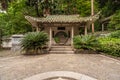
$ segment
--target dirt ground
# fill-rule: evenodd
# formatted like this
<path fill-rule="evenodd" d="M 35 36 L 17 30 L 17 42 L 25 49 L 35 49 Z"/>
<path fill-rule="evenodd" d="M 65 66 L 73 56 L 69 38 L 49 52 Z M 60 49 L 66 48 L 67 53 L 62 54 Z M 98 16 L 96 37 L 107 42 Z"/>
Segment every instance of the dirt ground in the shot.
<path fill-rule="evenodd" d="M 0 50 L 0 57 L 7 57 L 18 56 L 24 53 L 20 51 L 18 51 L 6 50 Z"/>
<path fill-rule="evenodd" d="M 52 71 L 70 71 L 77 72 L 81 74 L 84 74 L 97 79 L 100 80 L 120 80 L 120 61 L 116 59 L 111 58 L 100 54 L 50 54 L 38 55 L 34 56 L 32 55 L 30 56 L 20 55 L 19 51 L 15 52 L 9 51 L 2 51 L 1 53 L 0 51 L 0 80 L 22 80 L 31 76 L 45 72 Z M 2 55 L 1 54 L 4 54 L 4 56 Z M 6 54 L 10 53 L 9 54 L 9 55 Z"/>

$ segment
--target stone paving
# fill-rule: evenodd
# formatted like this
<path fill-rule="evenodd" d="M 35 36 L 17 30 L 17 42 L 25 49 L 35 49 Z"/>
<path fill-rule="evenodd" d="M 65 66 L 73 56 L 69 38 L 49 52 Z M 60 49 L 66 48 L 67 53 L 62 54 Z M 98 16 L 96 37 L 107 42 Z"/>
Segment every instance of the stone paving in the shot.
<path fill-rule="evenodd" d="M 120 61 L 112 58 L 110 58 L 100 54 L 44 54 L 46 55 L 29 56 L 22 56 L 6 57 L 0 57 L 0 80 L 23 80 L 27 78 L 29 78 L 33 76 L 38 75 L 41 73 L 49 72 L 54 71 L 68 71 L 80 73 L 80 74 L 89 76 L 90 77 L 100 80 L 120 80 Z"/>
<path fill-rule="evenodd" d="M 47 72 L 35 75 L 31 77 L 24 79 L 25 80 L 98 80 L 85 75 L 73 72 L 67 71 L 53 71 L 51 72 Z"/>

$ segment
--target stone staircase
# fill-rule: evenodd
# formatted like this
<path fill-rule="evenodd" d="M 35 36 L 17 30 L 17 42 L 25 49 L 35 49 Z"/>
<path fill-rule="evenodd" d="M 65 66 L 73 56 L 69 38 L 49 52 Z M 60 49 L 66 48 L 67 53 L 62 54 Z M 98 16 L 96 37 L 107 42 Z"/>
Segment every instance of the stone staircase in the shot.
<path fill-rule="evenodd" d="M 71 46 L 52 46 L 50 50 L 50 53 L 53 54 L 64 54 L 69 53 L 67 54 L 74 53 L 74 51 Z"/>

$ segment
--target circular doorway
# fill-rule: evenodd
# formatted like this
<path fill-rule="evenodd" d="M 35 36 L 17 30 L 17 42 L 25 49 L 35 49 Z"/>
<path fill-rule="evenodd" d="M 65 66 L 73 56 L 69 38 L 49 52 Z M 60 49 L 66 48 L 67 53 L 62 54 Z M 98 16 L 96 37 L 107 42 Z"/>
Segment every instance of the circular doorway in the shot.
<path fill-rule="evenodd" d="M 67 42 L 68 38 L 68 37 L 67 33 L 63 31 L 60 31 L 56 33 L 54 38 L 56 43 L 60 44 L 64 44 L 63 45 Z"/>

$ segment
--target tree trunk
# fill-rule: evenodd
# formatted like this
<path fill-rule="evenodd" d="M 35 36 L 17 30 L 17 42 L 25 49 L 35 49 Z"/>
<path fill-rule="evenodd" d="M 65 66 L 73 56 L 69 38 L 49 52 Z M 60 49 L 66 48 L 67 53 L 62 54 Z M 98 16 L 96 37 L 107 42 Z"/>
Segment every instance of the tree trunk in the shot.
<path fill-rule="evenodd" d="M 37 16 L 40 17 L 38 5 L 38 0 L 35 5 L 35 8 Z"/>
<path fill-rule="evenodd" d="M 94 16 L 94 0 L 91 0 L 91 16 Z M 92 33 L 96 32 L 94 30 L 94 23 L 92 23 Z"/>
<path fill-rule="evenodd" d="M 45 15 L 46 16 L 50 14 L 50 8 L 49 7 L 51 6 L 48 6 L 49 2 L 50 1 L 46 0 L 45 3 L 45 5 L 48 5 L 44 8 L 43 15 Z"/>

